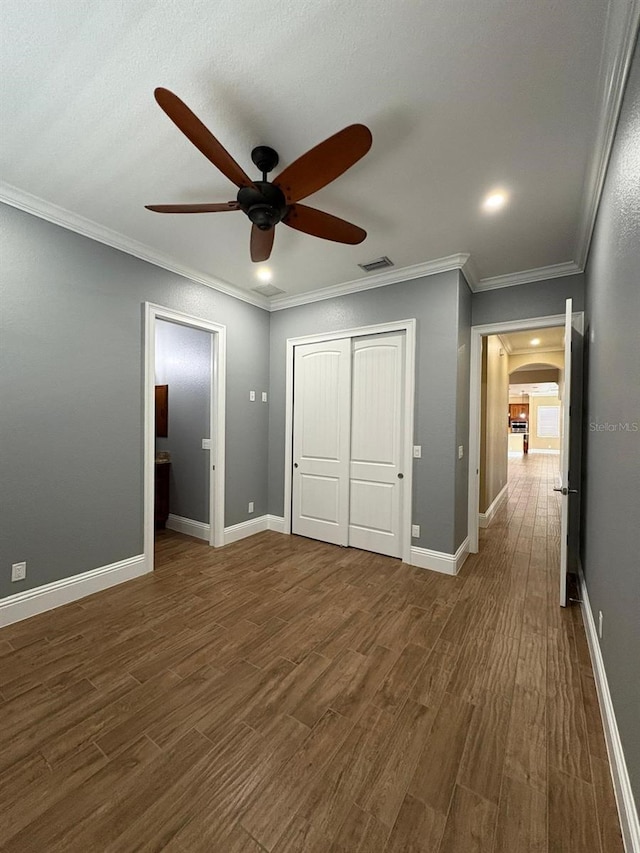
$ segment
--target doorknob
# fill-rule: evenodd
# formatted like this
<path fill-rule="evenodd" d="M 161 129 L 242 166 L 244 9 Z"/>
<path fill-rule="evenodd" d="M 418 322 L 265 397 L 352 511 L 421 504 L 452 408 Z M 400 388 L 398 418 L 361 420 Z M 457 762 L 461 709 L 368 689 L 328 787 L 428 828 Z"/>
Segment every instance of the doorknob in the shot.
<path fill-rule="evenodd" d="M 403 473 L 398 473 L 397 477 L 399 478 L 397 479 L 403 479 L 404 476 Z"/>
<path fill-rule="evenodd" d="M 579 490 L 575 489 L 570 489 L 566 487 L 553 487 L 553 491 L 559 492 L 564 496 L 571 494 L 577 494 Z"/>
<path fill-rule="evenodd" d="M 294 463 L 294 468 L 298 468 L 298 463 L 296 463 L 298 462 Z"/>

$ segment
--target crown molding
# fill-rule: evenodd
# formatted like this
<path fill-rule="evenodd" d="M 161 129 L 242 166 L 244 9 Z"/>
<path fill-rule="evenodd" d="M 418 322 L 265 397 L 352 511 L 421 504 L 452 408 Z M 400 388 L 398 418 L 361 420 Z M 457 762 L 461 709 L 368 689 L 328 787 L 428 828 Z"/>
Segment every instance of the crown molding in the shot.
<path fill-rule="evenodd" d="M 97 223 L 4 182 L 0 182 L 0 201 L 62 227 L 133 256 L 232 297 L 264 309 L 269 309 L 269 302 L 266 298 L 251 294 L 225 281 L 180 264 L 171 258 L 146 245 L 131 239 L 120 233 L 102 226 Z"/>
<path fill-rule="evenodd" d="M 301 294 L 273 299 L 270 304 L 270 310 L 275 311 L 358 292 L 416 279 L 425 276 L 429 276 L 439 273 L 463 268 L 469 257 L 465 252 L 454 255 L 380 273 Z"/>
<path fill-rule="evenodd" d="M 555 352 L 560 353 L 564 353 L 564 348 L 556 346 L 549 346 L 545 347 L 540 347 L 522 348 L 516 349 L 509 353 L 515 356 L 536 354 L 541 353 L 550 353 Z"/>
<path fill-rule="evenodd" d="M 548 279 L 558 278 L 583 272 L 585 270 L 573 261 L 569 261 L 553 265 L 481 279 L 473 289 L 477 292 L 530 283 Z"/>
<path fill-rule="evenodd" d="M 607 170 L 615 136 L 616 129 L 640 23 L 640 0 L 621 0 L 617 3 L 610 1 L 598 85 L 598 91 L 603 102 L 594 150 L 584 187 L 575 256 L 577 264 L 583 269 L 586 265 Z"/>
<path fill-rule="evenodd" d="M 478 288 L 478 283 L 481 280 L 474 262 L 470 254 L 467 254 L 467 260 L 462 264 L 461 270 L 471 291 L 476 292 Z"/>

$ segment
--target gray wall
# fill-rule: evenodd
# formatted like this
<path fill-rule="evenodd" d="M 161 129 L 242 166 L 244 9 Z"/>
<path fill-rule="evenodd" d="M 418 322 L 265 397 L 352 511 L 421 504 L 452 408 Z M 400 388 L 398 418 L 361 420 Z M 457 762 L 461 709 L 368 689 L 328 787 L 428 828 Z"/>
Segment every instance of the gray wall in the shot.
<path fill-rule="evenodd" d="M 139 554 L 143 548 L 142 494 L 143 488 L 143 302 L 147 300 L 227 325 L 228 334 L 227 371 L 227 479 L 225 524 L 247 520 L 247 502 L 255 500 L 255 515 L 266 513 L 268 405 L 249 402 L 249 389 L 267 389 L 269 316 L 266 312 L 15 209 L 1 205 L 0 220 L 2 246 L 0 308 L 1 383 L 0 388 L 0 478 L 0 597 Z M 15 583 L 9 581 L 11 563 L 27 560 L 27 580 Z"/>
<path fill-rule="evenodd" d="M 286 338 L 411 318 L 417 318 L 416 395 L 414 443 L 423 446 L 422 459 L 414 461 L 413 522 L 421 525 L 421 538 L 413 542 L 419 546 L 449 553 L 455 551 L 456 527 L 456 485 L 464 482 L 464 460 L 457 478 L 456 391 L 458 367 L 458 298 L 466 304 L 467 296 L 459 297 L 459 272 L 453 271 L 421 279 L 317 302 L 271 313 L 271 358 L 269 444 L 269 513 L 282 516 L 284 509 L 285 381 Z M 461 372 L 464 372 L 465 355 L 461 360 Z"/>
<path fill-rule="evenodd" d="M 204 523 L 209 523 L 209 491 L 210 451 L 202 449 L 202 439 L 210 437 L 210 417 L 212 333 L 160 320 L 156 327 L 155 380 L 157 385 L 168 385 L 168 437 L 156 437 L 156 451 L 167 451 L 171 452 L 170 499 L 170 513 Z"/>
<path fill-rule="evenodd" d="M 573 311 L 584 311 L 584 277 L 582 273 L 563 277 L 516 286 L 500 288 L 474 293 L 472 297 L 472 324 L 477 325 L 561 314 L 565 314 L 565 302 L 567 298 L 573 298 Z"/>
<path fill-rule="evenodd" d="M 640 738 L 638 734 L 640 698 L 640 433 L 606 429 L 599 431 L 596 425 L 640 422 L 640 50 L 636 47 L 587 265 L 587 332 L 585 336 L 588 370 L 585 403 L 583 507 L 583 564 L 596 624 L 599 610 L 603 612 L 602 654 L 636 801 L 640 801 Z"/>

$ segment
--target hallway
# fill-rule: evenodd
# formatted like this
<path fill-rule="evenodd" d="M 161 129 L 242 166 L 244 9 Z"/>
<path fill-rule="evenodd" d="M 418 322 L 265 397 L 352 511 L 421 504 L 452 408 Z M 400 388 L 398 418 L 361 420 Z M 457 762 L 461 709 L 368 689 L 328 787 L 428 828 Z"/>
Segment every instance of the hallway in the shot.
<path fill-rule="evenodd" d="M 356 853 L 621 853 L 622 847 L 592 672 L 579 609 L 558 607 L 558 503 L 552 488 L 558 457 L 532 455 L 512 463 L 509 497 L 482 538 L 482 554 L 468 558 L 458 578 L 424 572 L 392 559 L 267 532 L 214 551 L 201 542 L 169 531 L 158 537 L 157 572 L 0 631 L 0 812 L 0 843 L 5 851 L 101 851 L 166 850 L 172 853 Z"/>

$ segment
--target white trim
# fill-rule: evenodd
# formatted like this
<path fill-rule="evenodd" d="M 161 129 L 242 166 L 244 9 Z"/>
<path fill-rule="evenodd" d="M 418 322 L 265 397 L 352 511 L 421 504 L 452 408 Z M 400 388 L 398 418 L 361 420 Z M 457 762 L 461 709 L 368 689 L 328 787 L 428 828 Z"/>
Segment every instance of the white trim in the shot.
<path fill-rule="evenodd" d="M 508 494 L 508 484 L 505 484 L 496 497 L 484 513 L 478 513 L 478 522 L 480 527 L 485 528 L 489 527 L 497 511 L 502 503 L 506 498 Z"/>
<path fill-rule="evenodd" d="M 444 272 L 463 268 L 469 259 L 469 254 L 461 253 L 450 256 L 367 276 L 362 278 L 345 282 L 297 295 L 278 297 L 270 301 L 269 311 L 275 311 L 367 290 L 407 281 Z"/>
<path fill-rule="evenodd" d="M 0 201 L 69 230 L 242 301 L 269 311 L 275 311 L 401 282 L 456 269 L 462 270 L 472 292 L 530 282 L 581 272 L 583 268 L 572 261 L 561 264 L 533 269 L 480 280 L 469 253 L 460 253 L 407 266 L 314 290 L 306 293 L 270 299 L 245 290 L 217 277 L 181 264 L 154 248 L 141 243 L 91 220 L 0 180 Z M 595 206 L 597 211 L 598 195 Z"/>
<path fill-rule="evenodd" d="M 482 279 L 472 289 L 477 292 L 524 284 L 582 273 L 585 269 L 574 261 L 570 261 L 561 263 Z"/>
<path fill-rule="evenodd" d="M 227 545 L 266 530 L 269 529 L 267 514 L 259 517 L 242 522 L 225 528 L 224 531 L 224 544 Z"/>
<path fill-rule="evenodd" d="M 266 516 L 267 520 L 267 528 L 268 530 L 284 534 L 285 532 L 285 522 L 284 517 L 280 516 L 270 515 L 270 514 Z"/>
<path fill-rule="evenodd" d="M 560 455 L 560 450 L 548 449 L 538 449 L 529 447 L 528 454 L 541 454 L 556 455 Z"/>
<path fill-rule="evenodd" d="M 403 563 L 411 563 L 411 550 L 412 489 L 414 460 L 413 455 L 413 445 L 415 406 L 415 377 L 416 319 L 409 319 L 363 327 L 358 327 L 288 339 L 286 343 L 285 438 L 284 517 L 283 533 L 291 534 L 291 513 L 293 446 L 293 382 L 294 350 L 295 346 L 341 339 L 405 331 L 405 384 L 404 403 L 405 409 L 403 443 L 403 461 L 404 471 L 402 501 L 402 527 L 401 542 Z"/>
<path fill-rule="evenodd" d="M 166 526 L 168 529 L 188 535 L 197 538 L 202 539 L 209 542 L 210 538 L 210 524 L 179 516 L 170 513 L 167 519 Z"/>
<path fill-rule="evenodd" d="M 469 422 L 469 460 L 468 529 L 469 549 L 470 553 L 477 553 L 479 546 L 479 533 L 478 518 L 479 496 L 480 438 L 481 369 L 482 365 L 482 340 L 483 336 L 556 326 L 564 326 L 565 314 L 553 315 L 472 326 L 470 342 L 470 399 Z M 572 316 L 583 326 L 583 312 L 578 312 Z"/>
<path fill-rule="evenodd" d="M 152 569 L 144 555 L 138 555 L 101 567 L 97 568 L 6 597 L 0 601 L 0 628 L 77 600 L 148 573 Z"/>
<path fill-rule="evenodd" d="M 605 37 L 597 91 L 603 106 L 601 111 L 597 135 L 583 190 L 580 221 L 576 243 L 575 257 L 578 264 L 584 268 L 586 264 L 616 130 L 628 74 L 631 64 L 640 21 L 640 0 L 632 0 L 628 3 L 609 3 Z"/>
<path fill-rule="evenodd" d="M 469 553 L 469 540 L 467 536 L 454 555 L 415 546 L 411 548 L 409 563 L 416 567 L 433 571 L 453 576 L 457 575 Z"/>
<path fill-rule="evenodd" d="M 588 594 L 587 586 L 581 564 L 578 568 L 580 591 L 581 607 L 598 696 L 611 772 L 623 839 L 627 853 L 640 853 L 640 824 L 629 777 L 604 664 Z"/>
<path fill-rule="evenodd" d="M 270 302 L 264 297 L 250 293 L 224 280 L 183 265 L 157 250 L 101 225 L 91 220 L 38 197 L 0 180 L 0 201 L 72 231 L 193 281 L 204 285 L 232 297 L 267 310 Z"/>
<path fill-rule="evenodd" d="M 210 431 L 212 448 L 209 459 L 212 467 L 209 480 L 209 544 L 218 547 L 224 545 L 225 463 L 226 360 L 226 326 L 145 301 L 144 345 L 145 361 L 144 397 L 144 552 L 149 565 L 153 569 L 155 528 L 154 519 L 155 429 L 155 343 L 156 323 L 159 319 L 207 331 L 212 333 L 212 358 L 210 408 Z"/>

